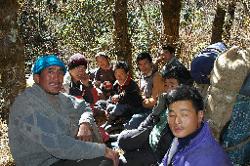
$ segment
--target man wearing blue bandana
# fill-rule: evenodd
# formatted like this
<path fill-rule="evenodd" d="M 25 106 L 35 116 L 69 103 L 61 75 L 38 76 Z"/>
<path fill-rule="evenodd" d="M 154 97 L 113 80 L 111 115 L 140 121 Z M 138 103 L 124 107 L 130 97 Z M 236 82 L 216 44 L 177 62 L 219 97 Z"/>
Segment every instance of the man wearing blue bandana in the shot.
<path fill-rule="evenodd" d="M 28 88 L 17 97 L 10 109 L 9 124 L 9 132 L 10 148 L 14 159 L 17 166 L 37 166 L 35 165 L 44 166 L 52 165 L 55 166 L 75 166 L 86 165 L 90 166 L 99 165 L 112 165 L 112 160 L 114 165 L 118 165 L 118 154 L 101 143 L 99 134 L 90 109 L 86 106 L 85 102 L 79 101 L 72 97 L 60 92 L 62 88 L 63 78 L 66 71 L 66 68 L 63 62 L 55 55 L 46 55 L 37 59 L 33 68 L 33 76 L 35 84 L 31 87 Z"/>

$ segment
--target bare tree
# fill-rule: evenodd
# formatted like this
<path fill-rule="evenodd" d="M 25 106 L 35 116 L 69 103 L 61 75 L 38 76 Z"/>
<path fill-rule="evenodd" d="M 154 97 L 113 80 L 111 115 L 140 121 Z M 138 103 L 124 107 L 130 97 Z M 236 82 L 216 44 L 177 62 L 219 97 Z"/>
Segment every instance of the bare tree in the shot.
<path fill-rule="evenodd" d="M 177 46 L 177 43 L 179 39 L 179 33 L 180 17 L 180 13 L 182 4 L 182 0 L 161 0 L 161 9 L 163 25 L 163 34 L 161 38 L 161 42 L 169 44 L 175 47 Z"/>
<path fill-rule="evenodd" d="M 23 47 L 20 40 L 18 31 L 17 18 L 17 14 L 19 7 L 18 0 L 1 0 L 0 3 L 0 61 L 0 101 L 1 99 L 0 106 L 0 110 L 1 110 L 0 114 L 4 120 L 8 118 L 8 109 L 13 100 L 18 93 L 25 87 L 24 60 L 24 54 Z"/>
<path fill-rule="evenodd" d="M 121 60 L 125 60 L 130 64 L 132 64 L 132 60 L 131 53 L 132 55 L 131 48 L 131 44 L 130 39 L 128 33 L 128 22 L 127 15 L 128 9 L 127 4 L 127 0 L 115 0 L 114 13 L 113 18 L 114 16 L 114 38 L 116 53 L 118 59 Z"/>
<path fill-rule="evenodd" d="M 225 17 L 226 12 L 224 8 L 219 4 L 221 3 L 217 3 L 216 15 L 215 16 L 213 23 L 212 29 L 211 44 L 222 41 L 223 28 Z"/>

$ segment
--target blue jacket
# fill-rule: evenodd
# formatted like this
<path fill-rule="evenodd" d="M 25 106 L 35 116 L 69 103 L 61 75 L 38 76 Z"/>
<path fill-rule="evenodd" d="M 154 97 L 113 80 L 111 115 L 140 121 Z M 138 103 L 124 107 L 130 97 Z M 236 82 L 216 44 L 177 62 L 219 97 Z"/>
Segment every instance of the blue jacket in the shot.
<path fill-rule="evenodd" d="M 178 140 L 176 137 L 173 141 L 171 147 L 166 154 L 162 161 L 161 166 L 165 166 L 169 165 L 171 156 L 173 156 L 171 162 L 173 166 L 231 166 L 232 164 L 223 150 L 213 137 L 211 133 L 207 123 L 205 122 L 201 130 L 189 143 L 185 148 L 181 150 L 176 152 L 176 151 L 178 144 Z"/>

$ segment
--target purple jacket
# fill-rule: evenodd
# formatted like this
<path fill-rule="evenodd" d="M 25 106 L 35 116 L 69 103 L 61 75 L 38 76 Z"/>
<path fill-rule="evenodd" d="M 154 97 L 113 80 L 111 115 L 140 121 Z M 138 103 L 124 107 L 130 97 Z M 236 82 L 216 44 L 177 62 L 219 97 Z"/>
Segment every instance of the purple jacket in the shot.
<path fill-rule="evenodd" d="M 221 147 L 216 141 L 212 135 L 209 128 L 207 123 L 205 122 L 201 130 L 190 142 L 188 146 L 187 146 L 183 149 L 179 151 L 175 152 L 177 148 L 178 144 L 178 139 L 174 137 L 171 147 L 168 151 L 164 157 L 162 161 L 161 166 L 165 166 L 169 165 L 171 156 L 173 156 L 171 162 L 173 166 L 231 166 L 232 164 L 226 154 Z"/>

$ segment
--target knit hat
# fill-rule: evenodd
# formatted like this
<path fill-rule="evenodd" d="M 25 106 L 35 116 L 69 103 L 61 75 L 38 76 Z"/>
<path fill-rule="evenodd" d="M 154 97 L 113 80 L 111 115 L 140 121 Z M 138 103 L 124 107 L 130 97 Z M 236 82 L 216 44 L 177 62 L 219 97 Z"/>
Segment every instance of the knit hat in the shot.
<path fill-rule="evenodd" d="M 73 55 L 69 58 L 68 63 L 68 69 L 70 70 L 81 65 L 85 66 L 86 69 L 87 67 L 87 61 L 85 57 L 83 57 L 85 56 L 79 53 L 77 53 Z"/>
<path fill-rule="evenodd" d="M 50 66 L 58 66 L 62 68 L 64 72 L 64 74 L 66 73 L 66 69 L 65 65 L 56 55 L 52 54 L 50 55 L 44 55 L 40 57 L 36 60 L 32 69 L 33 74 L 40 74 L 41 72 L 41 71 Z"/>

